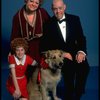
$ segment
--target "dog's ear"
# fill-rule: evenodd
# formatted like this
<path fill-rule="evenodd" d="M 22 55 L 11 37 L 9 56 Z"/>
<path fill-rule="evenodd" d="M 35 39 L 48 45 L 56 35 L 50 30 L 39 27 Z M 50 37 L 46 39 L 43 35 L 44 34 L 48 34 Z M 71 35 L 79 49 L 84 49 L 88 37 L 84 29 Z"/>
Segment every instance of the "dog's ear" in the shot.
<path fill-rule="evenodd" d="M 60 52 L 63 58 L 63 55 L 65 52 L 66 51 L 60 50 Z"/>
<path fill-rule="evenodd" d="M 48 50 L 45 55 L 47 59 L 48 58 L 50 57 L 50 50 Z"/>
<path fill-rule="evenodd" d="M 41 54 L 45 54 L 47 52 L 45 51 L 43 52 L 41 52 Z"/>
<path fill-rule="evenodd" d="M 61 54 L 66 53 L 62 50 L 60 50 Z"/>
<path fill-rule="evenodd" d="M 45 51 L 41 53 L 45 58 L 46 56 L 46 52 L 48 51 Z"/>
<path fill-rule="evenodd" d="M 47 59 L 49 56 L 49 50 L 47 51 L 42 52 L 42 53 Z"/>

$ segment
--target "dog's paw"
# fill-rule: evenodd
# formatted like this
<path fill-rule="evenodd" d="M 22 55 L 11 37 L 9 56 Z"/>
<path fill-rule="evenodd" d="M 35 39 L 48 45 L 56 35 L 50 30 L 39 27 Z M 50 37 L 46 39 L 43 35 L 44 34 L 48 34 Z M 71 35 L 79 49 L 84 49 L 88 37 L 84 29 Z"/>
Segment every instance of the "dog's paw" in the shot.
<path fill-rule="evenodd" d="M 48 95 L 47 100 L 51 100 L 51 96 L 50 98 Z"/>

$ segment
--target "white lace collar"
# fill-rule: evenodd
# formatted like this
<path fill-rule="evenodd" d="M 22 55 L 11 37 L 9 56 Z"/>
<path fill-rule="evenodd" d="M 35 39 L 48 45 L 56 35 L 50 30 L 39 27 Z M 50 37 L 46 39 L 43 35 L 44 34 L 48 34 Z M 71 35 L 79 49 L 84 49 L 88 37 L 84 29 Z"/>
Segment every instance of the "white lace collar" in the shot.
<path fill-rule="evenodd" d="M 21 65 L 19 64 L 24 65 L 25 64 L 26 56 L 25 54 L 23 57 L 21 62 L 14 54 L 15 61 L 17 65 Z"/>

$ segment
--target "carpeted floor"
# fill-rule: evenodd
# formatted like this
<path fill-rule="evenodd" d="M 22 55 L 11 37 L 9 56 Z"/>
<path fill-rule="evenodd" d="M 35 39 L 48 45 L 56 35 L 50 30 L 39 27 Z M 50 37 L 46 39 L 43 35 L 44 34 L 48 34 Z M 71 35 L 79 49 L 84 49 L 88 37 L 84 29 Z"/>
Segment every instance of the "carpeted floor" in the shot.
<path fill-rule="evenodd" d="M 99 100 L 99 95 L 98 91 L 99 85 L 98 87 L 99 82 L 98 84 L 99 81 L 98 76 L 98 67 L 94 66 L 96 67 L 91 67 L 87 82 L 86 89 L 86 95 L 85 93 L 81 99 L 82 100 Z M 11 96 L 6 89 L 6 81 L 9 73 L 8 69 L 2 68 L 1 71 L 1 100 L 13 100 Z M 58 95 L 61 99 L 62 97 L 62 100 L 63 100 L 63 92 L 64 92 L 63 87 L 63 82 L 61 82 L 60 87 L 61 85 L 61 89 L 59 88 L 61 91 L 58 92 Z"/>

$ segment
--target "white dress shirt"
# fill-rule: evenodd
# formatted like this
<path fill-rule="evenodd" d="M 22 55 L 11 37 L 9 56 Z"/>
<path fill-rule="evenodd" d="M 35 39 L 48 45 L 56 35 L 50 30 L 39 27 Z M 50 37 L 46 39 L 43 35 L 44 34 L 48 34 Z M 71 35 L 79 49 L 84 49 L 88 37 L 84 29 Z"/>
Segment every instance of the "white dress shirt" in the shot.
<path fill-rule="evenodd" d="M 60 28 L 64 41 L 66 42 L 66 22 L 64 21 L 61 23 L 58 22 L 58 24 Z M 59 20 L 61 20 L 65 18 L 65 15 L 63 15 L 62 19 Z"/>

